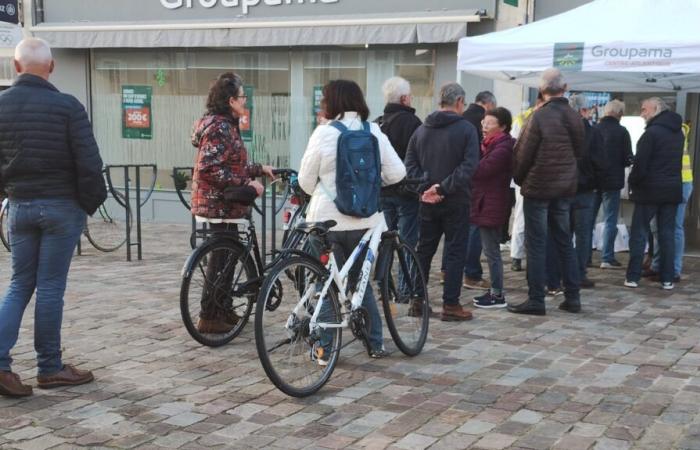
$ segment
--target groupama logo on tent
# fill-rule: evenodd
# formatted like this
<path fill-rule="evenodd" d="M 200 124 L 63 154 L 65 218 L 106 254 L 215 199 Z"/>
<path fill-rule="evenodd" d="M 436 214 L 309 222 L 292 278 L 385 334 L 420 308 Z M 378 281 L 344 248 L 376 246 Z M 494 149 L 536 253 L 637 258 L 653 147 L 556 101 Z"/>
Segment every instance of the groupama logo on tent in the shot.
<path fill-rule="evenodd" d="M 555 43 L 553 61 L 553 67 L 566 71 L 581 71 L 582 69 L 584 53 L 584 47 L 585 43 L 581 42 L 576 43 Z"/>

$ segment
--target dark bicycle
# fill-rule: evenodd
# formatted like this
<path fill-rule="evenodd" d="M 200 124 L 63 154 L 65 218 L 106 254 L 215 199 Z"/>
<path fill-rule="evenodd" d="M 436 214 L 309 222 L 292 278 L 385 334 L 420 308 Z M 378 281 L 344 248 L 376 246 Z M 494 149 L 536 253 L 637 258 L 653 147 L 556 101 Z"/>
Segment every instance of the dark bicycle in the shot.
<path fill-rule="evenodd" d="M 180 304 L 182 319 L 190 335 L 198 342 L 207 346 L 216 347 L 224 345 L 239 335 L 248 321 L 265 273 L 279 258 L 279 253 L 271 264 L 266 266 L 258 242 L 258 238 L 252 214 L 247 217 L 228 224 L 225 230 L 196 230 L 196 237 L 203 238 L 203 243 L 194 249 L 183 267 L 180 297 Z M 273 171 L 279 181 L 289 184 L 292 195 L 298 195 L 301 202 L 300 207 L 295 213 L 303 217 L 307 203 L 302 191 L 295 183 L 297 172 L 290 169 L 281 169 Z M 304 245 L 305 233 L 285 233 L 282 250 L 292 250 Z M 281 299 L 281 284 L 278 294 Z"/>

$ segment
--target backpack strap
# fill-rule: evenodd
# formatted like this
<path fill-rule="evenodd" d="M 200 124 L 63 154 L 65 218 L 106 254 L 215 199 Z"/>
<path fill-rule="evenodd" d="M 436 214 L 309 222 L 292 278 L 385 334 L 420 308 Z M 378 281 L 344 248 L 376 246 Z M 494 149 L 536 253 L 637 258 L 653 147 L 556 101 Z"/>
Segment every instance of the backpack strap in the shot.
<path fill-rule="evenodd" d="M 363 127 L 365 132 L 370 133 L 371 133 L 370 125 L 369 122 L 365 121 L 363 121 Z"/>
<path fill-rule="evenodd" d="M 332 126 L 342 133 L 346 132 L 348 129 L 342 122 L 338 121 L 332 121 L 328 124 L 331 126 Z"/>

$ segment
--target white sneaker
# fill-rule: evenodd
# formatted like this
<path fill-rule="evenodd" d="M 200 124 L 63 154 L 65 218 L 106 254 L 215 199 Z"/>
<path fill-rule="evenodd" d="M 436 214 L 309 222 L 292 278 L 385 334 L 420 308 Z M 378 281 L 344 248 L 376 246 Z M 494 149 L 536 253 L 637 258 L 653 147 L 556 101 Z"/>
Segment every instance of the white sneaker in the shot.
<path fill-rule="evenodd" d="M 616 269 L 622 269 L 622 267 L 620 266 L 616 266 L 610 263 L 606 262 L 602 262 L 600 265 L 600 269 L 611 269 L 615 270 Z"/>
<path fill-rule="evenodd" d="M 674 288 L 674 284 L 670 282 L 666 282 L 662 283 L 662 289 L 665 290 L 673 290 Z"/>
<path fill-rule="evenodd" d="M 507 243 L 500 244 L 500 250 L 501 252 L 508 251 L 511 249 L 511 245 L 510 241 L 505 242 Z"/>
<path fill-rule="evenodd" d="M 639 286 L 638 282 L 633 281 L 625 280 L 624 285 L 625 287 L 632 288 L 636 288 Z"/>

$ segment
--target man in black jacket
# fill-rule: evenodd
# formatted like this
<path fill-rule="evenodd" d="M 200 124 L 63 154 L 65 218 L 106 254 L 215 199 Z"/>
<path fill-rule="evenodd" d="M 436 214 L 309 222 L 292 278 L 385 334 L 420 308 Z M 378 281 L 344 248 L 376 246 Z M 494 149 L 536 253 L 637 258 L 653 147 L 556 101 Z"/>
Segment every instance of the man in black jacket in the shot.
<path fill-rule="evenodd" d="M 416 115 L 416 110 L 411 107 L 411 87 L 408 81 L 400 77 L 394 77 L 387 80 L 383 86 L 383 91 L 386 102 L 384 113 L 377 121 L 382 131 L 389 139 L 400 159 L 405 160 L 406 153 L 409 141 L 416 129 L 421 125 L 421 121 Z M 402 239 L 412 247 L 415 248 L 418 238 L 418 221 L 417 221 L 419 202 L 417 194 L 407 191 L 403 191 L 382 199 L 382 207 L 389 229 L 398 229 Z"/>
<path fill-rule="evenodd" d="M 615 259 L 614 250 L 619 213 L 621 191 L 624 187 L 625 181 L 625 168 L 631 165 L 634 157 L 632 150 L 630 134 L 625 127 L 619 123 L 624 113 L 625 104 L 618 100 L 613 100 L 604 107 L 604 116 L 596 127 L 602 134 L 607 165 L 601 181 L 600 187 L 603 209 L 604 225 L 602 255 L 600 269 L 619 269 L 623 266 Z"/>
<path fill-rule="evenodd" d="M 408 175 L 414 178 L 426 177 L 429 182 L 422 188 L 419 241 L 417 252 L 420 263 L 426 275 L 430 272 L 431 261 L 437 249 L 443 234 L 445 235 L 446 267 L 442 319 L 446 321 L 463 321 L 472 319 L 471 312 L 463 308 L 459 301 L 461 290 L 461 275 L 466 249 L 471 191 L 471 179 L 477 168 L 479 156 L 478 132 L 463 116 L 465 91 L 458 83 L 448 83 L 440 89 L 440 109 L 428 116 L 424 124 L 416 130 L 409 143 L 405 163 Z"/>
<path fill-rule="evenodd" d="M 36 289 L 35 324 L 35 345 L 38 363 L 38 387 L 46 389 L 62 386 L 83 384 L 93 380 L 92 373 L 63 363 L 61 356 L 61 328 L 64 293 L 72 255 L 84 227 L 87 213 L 92 214 L 106 198 L 105 184 L 101 174 L 102 162 L 85 109 L 74 97 L 60 92 L 47 80 L 55 67 L 50 48 L 44 40 L 29 38 L 20 42 L 15 51 L 15 67 L 19 76 L 11 88 L 0 94 L 0 184 L 9 198 L 9 223 L 13 273 L 10 286 L 0 305 L 0 395 L 25 396 L 33 394 L 31 386 L 22 384 L 19 377 L 11 371 L 10 351 L 17 341 L 22 314 Z"/>
<path fill-rule="evenodd" d="M 653 97 L 642 102 L 641 116 L 647 121 L 646 130 L 639 140 L 632 170 L 629 177 L 630 197 L 635 204 L 630 234 L 630 257 L 624 286 L 632 288 L 637 288 L 641 275 L 643 254 L 649 233 L 650 220 L 656 215 L 658 230 L 661 262 L 660 269 L 662 288 L 668 290 L 673 289 L 674 263 L 674 226 L 677 207 L 682 201 L 682 181 L 681 174 L 684 139 L 681 116 L 669 110 L 663 100 L 657 97 Z"/>
<path fill-rule="evenodd" d="M 481 289 L 488 290 L 490 287 L 490 283 L 483 279 L 483 269 L 481 263 L 482 244 L 478 225 L 469 224 L 469 231 L 467 248 L 465 257 L 463 287 L 470 289 Z M 493 110 L 497 107 L 497 102 L 494 94 L 489 91 L 478 92 L 474 102 L 467 107 L 463 115 L 476 129 L 478 134 L 479 146 L 483 140 L 483 135 L 482 122 L 487 112 Z M 443 272 L 445 265 L 445 259 L 443 256 Z"/>

